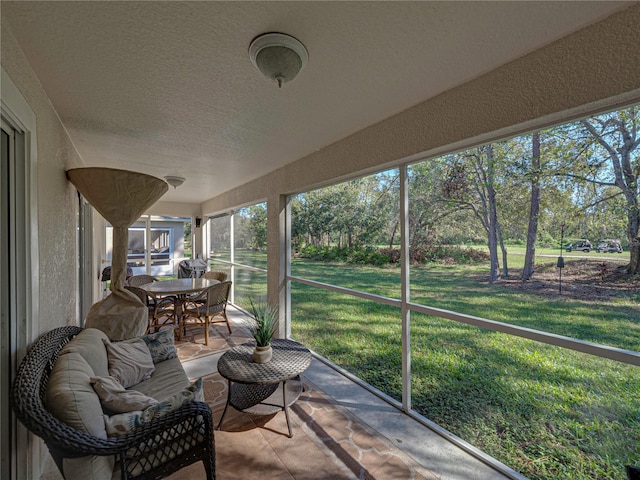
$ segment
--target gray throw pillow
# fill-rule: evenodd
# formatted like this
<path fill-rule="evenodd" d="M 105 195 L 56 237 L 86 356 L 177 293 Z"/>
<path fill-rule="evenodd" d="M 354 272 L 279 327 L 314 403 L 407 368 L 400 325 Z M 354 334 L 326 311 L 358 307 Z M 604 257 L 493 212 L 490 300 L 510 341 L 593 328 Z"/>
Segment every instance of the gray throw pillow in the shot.
<path fill-rule="evenodd" d="M 105 377 L 93 377 L 89 380 L 100 399 L 102 407 L 111 413 L 123 413 L 141 410 L 158 403 L 155 399 L 135 390 L 126 390 L 118 380 L 110 376 Z"/>
<path fill-rule="evenodd" d="M 125 389 L 136 385 L 150 378 L 155 369 L 152 357 L 146 344 L 141 338 L 133 342 L 113 342 L 104 341 L 107 351 L 109 375 L 115 378 Z"/>

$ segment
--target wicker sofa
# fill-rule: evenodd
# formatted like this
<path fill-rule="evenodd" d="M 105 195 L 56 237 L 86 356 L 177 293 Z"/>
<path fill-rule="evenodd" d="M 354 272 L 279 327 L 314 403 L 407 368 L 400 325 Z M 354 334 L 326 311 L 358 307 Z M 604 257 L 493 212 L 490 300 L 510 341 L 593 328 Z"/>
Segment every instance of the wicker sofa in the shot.
<path fill-rule="evenodd" d="M 17 417 L 29 430 L 43 439 L 65 479 L 157 479 L 198 461 L 203 461 L 208 480 L 215 479 L 215 456 L 212 411 L 205 402 L 193 399 L 141 421 L 139 411 L 136 424 L 115 436 L 107 433 L 109 420 L 116 417 L 105 412 L 98 395 L 92 386 L 96 376 L 109 376 L 111 371 L 107 349 L 109 341 L 101 330 L 72 327 L 60 327 L 42 336 L 28 351 L 19 368 L 11 390 L 11 405 Z M 191 385 L 178 358 L 170 358 L 155 364 L 151 377 L 129 388 L 163 404 L 168 403 L 167 397 L 178 398 Z"/>

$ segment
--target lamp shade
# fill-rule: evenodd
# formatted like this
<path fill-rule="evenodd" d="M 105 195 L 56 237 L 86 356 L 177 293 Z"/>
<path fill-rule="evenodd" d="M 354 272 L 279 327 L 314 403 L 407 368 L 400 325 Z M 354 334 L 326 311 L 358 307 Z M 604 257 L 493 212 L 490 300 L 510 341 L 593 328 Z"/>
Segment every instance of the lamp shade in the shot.
<path fill-rule="evenodd" d="M 111 280 L 111 295 L 93 305 L 88 312 L 85 326 L 101 329 L 112 339 L 121 340 L 141 335 L 146 331 L 148 316 L 147 306 L 143 304 L 137 296 L 128 291 L 124 287 L 128 246 L 128 227 L 133 223 L 168 190 L 168 185 L 163 180 L 141 173 L 115 169 L 96 167 L 69 169 L 66 174 L 70 181 L 87 200 L 113 227 L 113 242 Z"/>
<path fill-rule="evenodd" d="M 308 60 L 308 53 L 303 44 L 293 37 L 282 33 L 266 33 L 255 38 L 251 43 L 249 49 L 249 55 L 252 62 L 266 77 L 277 82 L 280 87 L 285 83 L 289 82 L 295 78 L 302 68 L 304 68 Z"/>
<path fill-rule="evenodd" d="M 182 185 L 185 181 L 185 177 L 175 176 L 165 176 L 164 178 L 167 183 L 175 188 Z"/>
<path fill-rule="evenodd" d="M 74 168 L 67 171 L 67 176 L 70 181 L 95 209 L 113 226 L 129 227 L 168 190 L 167 183 L 161 179 L 142 173 L 116 169 L 97 167 Z"/>

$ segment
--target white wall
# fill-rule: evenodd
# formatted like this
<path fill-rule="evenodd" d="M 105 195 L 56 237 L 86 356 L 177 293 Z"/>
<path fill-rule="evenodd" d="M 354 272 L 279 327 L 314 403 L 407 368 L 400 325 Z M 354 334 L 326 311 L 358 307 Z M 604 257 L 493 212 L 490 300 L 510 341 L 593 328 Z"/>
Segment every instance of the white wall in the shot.
<path fill-rule="evenodd" d="M 10 77 L 6 83 L 16 87 L 20 100 L 25 102 L 36 120 L 31 135 L 35 131 L 34 155 L 27 158 L 31 166 L 35 163 L 34 181 L 28 181 L 28 185 L 16 192 L 29 197 L 31 207 L 35 208 L 35 215 L 27 220 L 31 226 L 31 241 L 37 243 L 37 247 L 30 250 L 38 252 L 37 263 L 31 264 L 31 271 L 23 272 L 25 282 L 38 287 L 30 289 L 30 295 L 39 297 L 26 299 L 34 315 L 27 319 L 26 333 L 31 339 L 58 326 L 79 323 L 78 314 L 77 244 L 76 229 L 78 202 L 75 188 L 67 181 L 65 171 L 68 167 L 82 165 L 79 157 L 49 100 L 19 47 L 3 16 L 1 26 L 0 56 L 3 75 Z M 18 428 L 17 437 L 16 467 L 19 478 L 37 478 L 47 452 L 36 437 L 23 435 L 23 428 Z M 21 343 L 17 348 L 22 351 Z"/>
<path fill-rule="evenodd" d="M 45 332 L 57 326 L 77 323 L 76 312 L 77 284 L 76 275 L 76 222 L 77 200 L 75 188 L 66 180 L 65 169 L 71 166 L 81 166 L 81 161 L 48 98 L 30 67 L 6 21 L 2 17 L 1 32 L 1 65 L 18 89 L 35 114 L 37 126 L 37 211 L 39 259 L 39 304 L 40 318 L 39 333 Z"/>

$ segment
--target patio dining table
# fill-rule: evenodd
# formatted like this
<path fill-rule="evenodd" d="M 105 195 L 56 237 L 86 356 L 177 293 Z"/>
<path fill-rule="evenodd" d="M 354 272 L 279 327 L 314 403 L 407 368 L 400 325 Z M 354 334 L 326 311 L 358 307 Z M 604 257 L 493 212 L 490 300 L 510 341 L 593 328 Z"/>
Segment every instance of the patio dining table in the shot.
<path fill-rule="evenodd" d="M 183 305 L 188 296 L 192 294 L 198 294 L 207 288 L 216 284 L 221 283 L 217 280 L 202 278 L 183 278 L 172 280 L 162 280 L 141 285 L 140 287 L 154 296 L 158 297 L 169 296 L 176 296 L 178 300 L 175 305 L 176 311 L 176 319 L 179 326 L 182 322 L 182 311 Z"/>
<path fill-rule="evenodd" d="M 184 296 L 189 294 L 198 293 L 211 286 L 220 282 L 217 280 L 202 278 L 180 278 L 182 279 L 168 280 L 163 280 L 144 284 L 140 287 L 149 292 L 157 296 L 173 295 Z"/>

